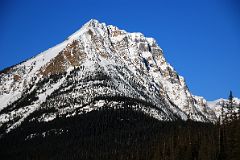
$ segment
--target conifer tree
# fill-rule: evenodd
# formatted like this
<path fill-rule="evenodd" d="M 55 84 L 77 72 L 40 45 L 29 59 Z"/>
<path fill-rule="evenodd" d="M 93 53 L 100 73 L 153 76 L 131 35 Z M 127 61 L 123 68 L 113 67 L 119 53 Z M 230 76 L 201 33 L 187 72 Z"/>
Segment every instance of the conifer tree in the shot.
<path fill-rule="evenodd" d="M 229 104 L 228 102 L 228 108 L 230 116 L 230 122 L 233 118 L 233 95 L 231 89 L 230 92 L 228 100 Z"/>
<path fill-rule="evenodd" d="M 229 98 L 228 97 L 229 103 L 229 108 L 232 109 L 233 103 L 233 96 L 232 91 L 230 91 Z"/>

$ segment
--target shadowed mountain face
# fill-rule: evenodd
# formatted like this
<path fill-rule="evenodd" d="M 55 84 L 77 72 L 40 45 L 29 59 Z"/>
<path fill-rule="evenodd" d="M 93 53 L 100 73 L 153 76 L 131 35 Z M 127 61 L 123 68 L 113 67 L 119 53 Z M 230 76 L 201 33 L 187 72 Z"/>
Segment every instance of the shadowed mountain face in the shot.
<path fill-rule="evenodd" d="M 184 120 L 190 119 L 205 122 L 215 122 L 217 118 L 215 114 L 214 109 L 210 109 L 204 99 L 191 94 L 185 82 L 183 77 L 179 76 L 172 66 L 166 62 L 163 52 L 154 39 L 145 37 L 140 33 L 129 33 L 114 26 L 104 24 L 100 23 L 96 20 L 91 20 L 79 30 L 69 37 L 62 43 L 24 62 L 4 70 L 0 72 L 0 134 L 3 135 L 21 126 L 22 123 L 34 121 L 43 122 L 51 122 L 57 118 L 66 117 L 73 117 L 85 113 L 107 107 L 118 109 L 124 106 L 130 107 L 135 110 L 143 112 L 150 116 L 159 120 L 169 121 L 181 119 Z"/>

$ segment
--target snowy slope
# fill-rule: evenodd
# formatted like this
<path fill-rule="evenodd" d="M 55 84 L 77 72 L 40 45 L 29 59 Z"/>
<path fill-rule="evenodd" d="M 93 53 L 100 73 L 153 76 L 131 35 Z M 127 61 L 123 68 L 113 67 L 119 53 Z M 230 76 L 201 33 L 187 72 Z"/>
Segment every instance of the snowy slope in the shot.
<path fill-rule="evenodd" d="M 213 101 L 208 101 L 207 104 L 208 105 L 210 109 L 214 111 L 217 117 L 219 117 L 221 115 L 222 109 L 223 107 L 223 112 L 226 113 L 229 111 L 228 107 L 229 101 L 226 99 L 220 98 L 220 99 Z M 240 99 L 238 98 L 233 98 L 233 111 L 236 112 L 238 111 L 238 107 L 240 107 Z"/>
<path fill-rule="evenodd" d="M 62 43 L 22 63 L 4 71 L 0 72 L 0 127 L 7 131 L 17 127 L 25 120 L 37 119 L 40 121 L 49 121 L 58 116 L 72 116 L 107 106 L 110 107 L 120 107 L 126 105 L 142 111 L 160 120 L 174 120 L 179 118 L 185 120 L 188 118 L 199 121 L 216 121 L 216 116 L 213 110 L 207 104 L 205 99 L 201 97 L 193 96 L 189 90 L 183 77 L 179 75 L 163 56 L 163 52 L 154 39 L 145 37 L 142 33 L 129 33 L 114 26 L 100 23 L 96 20 L 90 20 L 80 29 L 68 38 Z M 30 116 L 41 111 L 41 114 L 35 117 Z"/>

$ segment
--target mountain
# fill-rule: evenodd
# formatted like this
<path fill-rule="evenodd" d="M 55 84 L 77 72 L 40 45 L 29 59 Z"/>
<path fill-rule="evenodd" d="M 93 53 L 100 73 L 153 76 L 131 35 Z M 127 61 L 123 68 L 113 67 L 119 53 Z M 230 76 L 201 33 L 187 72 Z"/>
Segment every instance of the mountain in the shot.
<path fill-rule="evenodd" d="M 80 29 L 69 37 L 63 42 L 43 52 L 32 58 L 14 66 L 5 69 L 0 72 L 0 134 L 3 135 L 19 127 L 22 123 L 35 121 L 40 122 L 50 122 L 58 118 L 65 117 L 72 117 L 104 108 L 111 108 L 118 109 L 124 107 L 128 107 L 141 112 L 159 120 L 170 121 L 191 119 L 195 121 L 210 122 L 214 122 L 218 119 L 213 108 L 204 98 L 192 95 L 187 86 L 185 81 L 164 58 L 163 52 L 154 39 L 145 37 L 140 33 L 129 33 L 114 26 L 101 23 L 96 20 L 90 20 Z"/>
<path fill-rule="evenodd" d="M 223 111 L 223 115 L 224 114 L 229 112 L 229 100 L 221 98 L 222 99 L 218 99 L 214 101 L 208 101 L 207 104 L 208 105 L 210 109 L 214 111 L 216 116 L 219 117 L 222 113 Z M 240 106 L 240 99 L 238 98 L 233 98 L 233 109 L 231 109 L 235 112 L 238 112 L 238 110 Z"/>

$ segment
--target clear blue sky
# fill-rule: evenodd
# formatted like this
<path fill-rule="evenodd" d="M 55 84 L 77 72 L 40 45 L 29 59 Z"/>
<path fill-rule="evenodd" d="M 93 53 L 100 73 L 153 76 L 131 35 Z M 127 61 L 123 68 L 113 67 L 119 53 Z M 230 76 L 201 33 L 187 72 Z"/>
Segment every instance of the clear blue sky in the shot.
<path fill-rule="evenodd" d="M 115 25 L 130 32 L 142 32 L 144 35 L 155 38 L 160 46 L 164 51 L 166 58 L 180 74 L 184 76 L 190 89 L 194 94 L 203 96 L 209 100 L 216 99 L 222 97 L 227 98 L 230 89 L 233 90 L 234 95 L 240 97 L 240 0 L 117 0 L 80 0 L 76 1 L 66 0 L 20 0 L 0 0 L 0 69 L 13 65 L 33 56 L 61 42 L 71 34 L 80 28 L 84 23 L 93 18 L 105 23 Z"/>

